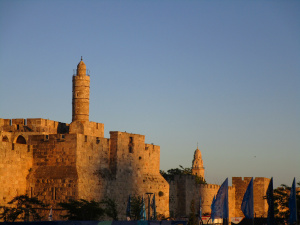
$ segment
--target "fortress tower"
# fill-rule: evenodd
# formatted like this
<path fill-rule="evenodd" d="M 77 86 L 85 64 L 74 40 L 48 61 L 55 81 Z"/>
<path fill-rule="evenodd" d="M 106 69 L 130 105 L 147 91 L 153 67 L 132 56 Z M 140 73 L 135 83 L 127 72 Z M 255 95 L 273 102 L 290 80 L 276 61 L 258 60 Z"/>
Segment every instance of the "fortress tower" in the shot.
<path fill-rule="evenodd" d="M 194 153 L 194 157 L 193 161 L 192 172 L 193 175 L 201 176 L 204 180 L 204 174 L 205 168 L 204 170 L 202 156 L 200 151 L 197 146 L 197 148 Z"/>
<path fill-rule="evenodd" d="M 78 63 L 77 67 L 76 74 L 73 75 L 73 82 L 72 80 L 73 85 L 72 90 L 73 94 L 72 101 L 72 122 L 77 121 L 86 122 L 84 121 L 89 121 L 89 107 L 90 85 L 90 77 L 86 72 L 86 66 L 81 57 L 81 61 Z"/>

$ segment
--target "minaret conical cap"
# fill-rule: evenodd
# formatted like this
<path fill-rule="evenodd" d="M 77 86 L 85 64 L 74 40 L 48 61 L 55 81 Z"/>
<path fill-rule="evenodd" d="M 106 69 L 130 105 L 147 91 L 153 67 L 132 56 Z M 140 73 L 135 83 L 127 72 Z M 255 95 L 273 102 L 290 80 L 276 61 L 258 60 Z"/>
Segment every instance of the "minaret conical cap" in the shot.
<path fill-rule="evenodd" d="M 86 66 L 84 62 L 83 63 L 82 58 L 81 56 L 81 61 L 78 63 L 77 68 L 77 75 L 81 76 L 86 75 Z"/>
<path fill-rule="evenodd" d="M 202 157 L 201 152 L 198 147 L 197 148 L 194 153 L 194 158 L 201 158 Z"/>

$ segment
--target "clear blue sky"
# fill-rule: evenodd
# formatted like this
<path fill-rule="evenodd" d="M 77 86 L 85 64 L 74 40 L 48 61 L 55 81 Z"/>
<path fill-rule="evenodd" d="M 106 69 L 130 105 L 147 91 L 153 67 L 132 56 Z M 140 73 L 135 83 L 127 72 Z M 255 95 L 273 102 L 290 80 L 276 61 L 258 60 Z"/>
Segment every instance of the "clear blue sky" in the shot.
<path fill-rule="evenodd" d="M 300 182 L 300 1 L 167 1 L 80 1 L 62 0 L 42 1 L 0 0 L 0 118 L 46 118 L 67 123 L 71 122 L 72 74 L 82 56 L 90 72 L 91 78 L 90 121 L 105 123 L 105 137 L 109 138 L 109 131 L 124 131 L 146 135 L 146 142 L 161 146 L 161 169 L 166 170 L 180 166 L 191 167 L 194 151 L 198 145 L 203 157 L 207 182 L 221 184 L 225 178 L 235 176 L 274 177 L 274 185 L 291 184 L 294 176 Z"/>

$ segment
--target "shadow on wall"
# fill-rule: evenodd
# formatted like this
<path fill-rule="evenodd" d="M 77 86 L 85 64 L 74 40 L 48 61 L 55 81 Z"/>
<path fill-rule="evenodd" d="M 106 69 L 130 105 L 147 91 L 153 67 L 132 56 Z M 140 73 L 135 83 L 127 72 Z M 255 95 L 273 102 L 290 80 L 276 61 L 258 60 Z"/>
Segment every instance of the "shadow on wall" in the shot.
<path fill-rule="evenodd" d="M 57 127 L 57 133 L 63 134 L 68 133 L 69 133 L 69 127 L 66 123 L 62 123 L 60 121 Z"/>

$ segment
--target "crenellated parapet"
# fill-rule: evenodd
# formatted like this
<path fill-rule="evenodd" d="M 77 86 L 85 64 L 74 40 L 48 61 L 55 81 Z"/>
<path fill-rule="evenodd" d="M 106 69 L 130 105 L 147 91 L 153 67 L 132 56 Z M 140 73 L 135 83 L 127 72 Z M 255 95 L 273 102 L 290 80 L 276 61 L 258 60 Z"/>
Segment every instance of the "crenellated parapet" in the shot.
<path fill-rule="evenodd" d="M 59 133 L 68 133 L 69 129 L 69 124 L 59 122 L 47 119 L 37 118 L 30 118 L 26 119 L 22 118 L 14 119 L 1 119 L 0 117 L 0 131 L 13 132 L 27 132 L 36 133 L 34 132 L 41 133 L 48 133 L 52 134 Z"/>
<path fill-rule="evenodd" d="M 174 180 L 169 182 L 170 186 L 170 211 L 173 216 L 177 217 L 189 215 L 190 211 L 190 205 L 193 200 L 196 207 L 196 211 L 199 211 L 199 202 L 201 197 L 201 201 L 202 210 L 203 214 L 211 214 L 211 208 L 210 208 L 213 198 L 217 193 L 221 185 L 211 184 L 203 184 L 197 183 L 197 178 L 193 175 L 175 175 Z M 228 186 L 229 200 L 229 216 L 234 218 L 235 212 L 235 208 L 234 210 L 235 202 L 235 188 Z"/>

